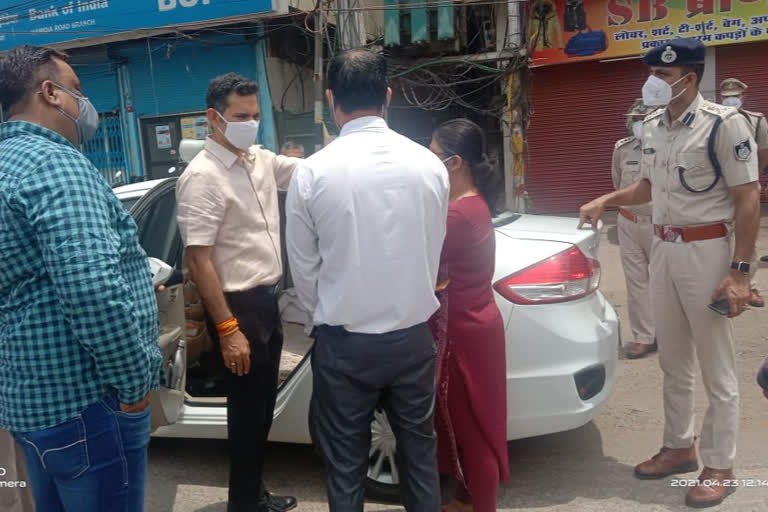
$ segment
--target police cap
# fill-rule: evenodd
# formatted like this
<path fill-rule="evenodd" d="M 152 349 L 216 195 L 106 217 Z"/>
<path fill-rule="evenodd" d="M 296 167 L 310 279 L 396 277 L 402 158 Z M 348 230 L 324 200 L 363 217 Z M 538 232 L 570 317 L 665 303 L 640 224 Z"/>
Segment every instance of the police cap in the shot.
<path fill-rule="evenodd" d="M 743 94 L 748 88 L 746 84 L 735 78 L 728 78 L 723 80 L 721 84 L 721 97 L 735 96 L 739 96 Z"/>
<path fill-rule="evenodd" d="M 704 64 L 706 55 L 706 48 L 702 42 L 697 39 L 691 38 L 676 38 L 665 43 L 660 46 L 653 49 L 644 56 L 644 63 L 649 66 L 668 67 L 700 64 Z"/>

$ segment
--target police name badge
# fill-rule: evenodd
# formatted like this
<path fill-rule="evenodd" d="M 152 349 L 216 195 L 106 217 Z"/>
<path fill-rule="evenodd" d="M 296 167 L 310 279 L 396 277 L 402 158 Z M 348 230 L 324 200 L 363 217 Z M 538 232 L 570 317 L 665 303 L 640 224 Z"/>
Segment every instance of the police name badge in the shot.
<path fill-rule="evenodd" d="M 661 56 L 661 61 L 666 64 L 670 64 L 676 61 L 677 57 L 677 53 L 673 50 L 671 46 L 667 46 L 665 50 Z"/>
<path fill-rule="evenodd" d="M 749 140 L 744 140 L 734 146 L 734 150 L 736 159 L 740 161 L 747 161 L 750 157 L 752 153 L 751 145 Z"/>

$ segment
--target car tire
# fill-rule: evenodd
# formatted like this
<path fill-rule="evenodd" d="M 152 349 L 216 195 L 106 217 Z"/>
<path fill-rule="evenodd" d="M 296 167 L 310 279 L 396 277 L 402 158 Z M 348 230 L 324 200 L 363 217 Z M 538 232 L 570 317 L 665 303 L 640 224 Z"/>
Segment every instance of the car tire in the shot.
<path fill-rule="evenodd" d="M 393 431 L 384 411 L 377 408 L 371 427 L 372 433 L 372 445 L 371 456 L 369 460 L 369 467 L 365 482 L 365 491 L 367 499 L 388 503 L 397 503 L 401 502 L 396 456 L 396 442 Z M 316 441 L 316 432 L 312 420 L 312 411 L 314 402 L 310 401 L 308 420 L 309 431 L 315 453 L 322 458 L 322 454 L 319 446 Z M 394 466 L 394 478 L 392 470 Z"/>

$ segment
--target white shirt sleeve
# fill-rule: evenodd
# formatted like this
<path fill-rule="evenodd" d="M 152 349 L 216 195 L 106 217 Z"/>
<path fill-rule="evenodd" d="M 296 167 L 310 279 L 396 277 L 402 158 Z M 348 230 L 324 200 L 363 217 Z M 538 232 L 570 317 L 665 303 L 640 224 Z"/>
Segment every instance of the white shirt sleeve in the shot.
<path fill-rule="evenodd" d="M 317 232 L 309 208 L 309 203 L 312 197 L 313 180 L 312 171 L 305 165 L 298 165 L 295 171 L 287 193 L 286 204 L 286 244 L 291 273 L 298 299 L 304 308 L 313 316 L 318 300 L 317 286 L 321 261 L 319 249 Z"/>

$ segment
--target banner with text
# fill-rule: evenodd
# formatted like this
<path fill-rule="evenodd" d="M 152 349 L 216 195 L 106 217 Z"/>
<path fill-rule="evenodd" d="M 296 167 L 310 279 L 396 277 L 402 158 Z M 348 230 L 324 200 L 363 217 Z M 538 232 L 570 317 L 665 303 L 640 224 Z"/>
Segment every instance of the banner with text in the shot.
<path fill-rule="evenodd" d="M 50 0 L 33 2 L 11 1 L 15 6 L 3 7 L 0 0 L 0 52 L 21 44 L 44 45 L 110 35 L 134 30 L 158 28 L 273 11 L 273 0 Z"/>
<path fill-rule="evenodd" d="M 535 66 L 598 59 L 606 59 L 643 54 L 675 37 L 696 37 L 709 46 L 763 40 L 768 40 L 768 5 L 765 0 L 531 0 L 527 35 L 528 48 Z"/>

